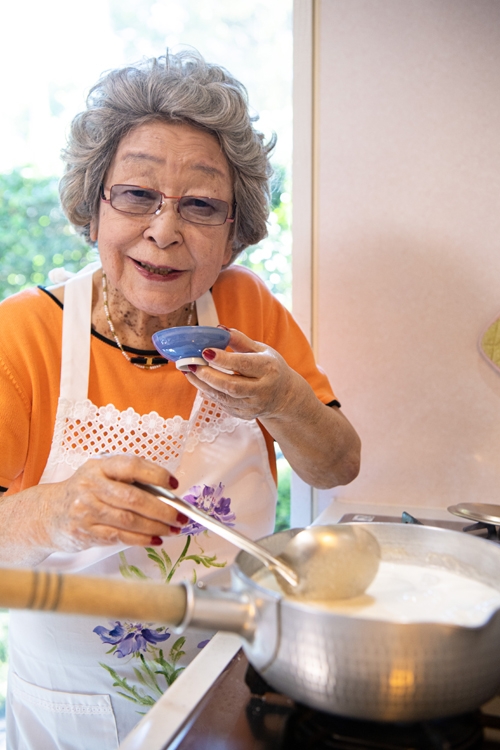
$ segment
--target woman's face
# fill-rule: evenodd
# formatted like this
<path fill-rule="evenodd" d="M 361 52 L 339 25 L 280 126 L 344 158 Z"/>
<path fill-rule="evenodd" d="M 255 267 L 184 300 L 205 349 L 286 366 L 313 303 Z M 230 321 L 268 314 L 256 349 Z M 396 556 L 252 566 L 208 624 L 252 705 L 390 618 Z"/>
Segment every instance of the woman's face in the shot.
<path fill-rule="evenodd" d="M 91 238 L 98 241 L 100 257 L 110 285 L 136 308 L 151 315 L 167 314 L 198 298 L 213 285 L 223 265 L 230 262 L 232 247 L 230 222 L 217 226 L 193 224 L 182 219 L 176 209 L 175 201 L 166 200 L 159 215 L 128 215 L 120 212 L 101 200 L 98 222 L 91 223 Z M 127 184 L 155 189 L 169 196 L 201 196 L 219 199 L 228 202 L 232 216 L 233 193 L 230 167 L 215 137 L 189 125 L 152 121 L 133 130 L 122 139 L 104 180 L 104 194 L 108 199 L 112 185 Z"/>

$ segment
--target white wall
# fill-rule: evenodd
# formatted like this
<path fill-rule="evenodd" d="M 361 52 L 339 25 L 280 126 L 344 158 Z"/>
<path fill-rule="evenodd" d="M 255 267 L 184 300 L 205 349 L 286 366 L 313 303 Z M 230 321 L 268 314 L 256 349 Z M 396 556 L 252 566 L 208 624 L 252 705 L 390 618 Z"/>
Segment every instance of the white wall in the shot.
<path fill-rule="evenodd" d="M 312 267 L 311 282 L 307 289 L 296 276 L 294 305 L 301 311 L 312 297 L 312 336 L 320 363 L 326 368 L 345 411 L 363 439 L 363 469 L 355 483 L 321 496 L 320 505 L 333 496 L 354 501 L 445 507 L 460 500 L 500 503 L 500 376 L 480 356 L 477 343 L 482 331 L 500 311 L 500 2 L 496 0 L 317 0 L 308 2 L 296 2 L 302 13 L 314 8 L 313 82 L 314 142 L 312 244 L 295 245 L 296 262 Z M 300 133 L 311 113 L 295 100 L 295 125 Z M 295 175 L 305 168 L 299 152 L 295 154 Z M 305 235 L 295 203 L 294 225 Z"/>

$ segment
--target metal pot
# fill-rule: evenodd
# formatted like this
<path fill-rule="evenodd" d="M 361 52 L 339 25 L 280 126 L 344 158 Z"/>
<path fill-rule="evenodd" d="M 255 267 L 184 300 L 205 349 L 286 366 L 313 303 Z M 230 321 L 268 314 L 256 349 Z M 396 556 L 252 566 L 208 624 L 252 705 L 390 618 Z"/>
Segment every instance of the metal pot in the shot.
<path fill-rule="evenodd" d="M 403 624 L 369 620 L 331 613 L 290 599 L 283 599 L 255 583 L 251 577 L 261 565 L 245 553 L 240 553 L 232 567 L 233 589 L 242 595 L 241 603 L 224 607 L 212 597 L 190 596 L 185 624 L 210 625 L 240 633 L 244 639 L 243 648 L 249 660 L 272 687 L 314 708 L 348 717 L 385 721 L 416 721 L 459 714 L 474 709 L 493 696 L 500 688 L 500 611 L 496 611 L 486 624 L 479 627 L 464 627 L 431 623 Z M 402 524 L 372 523 L 364 526 L 378 539 L 384 560 L 441 567 L 474 578 L 500 590 L 500 545 L 450 530 Z M 261 542 L 274 554 L 279 554 L 296 529 L 268 537 Z M 238 605 L 244 609 L 244 617 L 239 621 Z M 219 615 L 211 619 L 215 607 Z"/>
<path fill-rule="evenodd" d="M 481 627 L 465 627 L 431 623 L 399 624 L 336 614 L 279 595 L 260 586 L 251 577 L 262 564 L 242 551 L 232 566 L 232 590 L 129 582 L 81 576 L 65 576 L 43 571 L 0 571 L 0 606 L 134 618 L 168 623 L 181 633 L 188 625 L 240 633 L 247 658 L 272 687 L 314 708 L 348 717 L 385 721 L 414 721 L 454 715 L 472 710 L 491 698 L 500 688 L 500 609 Z M 373 523 L 364 525 L 379 541 L 383 560 L 441 567 L 474 578 L 500 590 L 500 545 L 450 530 L 403 524 Z M 298 529 L 269 536 L 260 542 L 277 555 Z"/>

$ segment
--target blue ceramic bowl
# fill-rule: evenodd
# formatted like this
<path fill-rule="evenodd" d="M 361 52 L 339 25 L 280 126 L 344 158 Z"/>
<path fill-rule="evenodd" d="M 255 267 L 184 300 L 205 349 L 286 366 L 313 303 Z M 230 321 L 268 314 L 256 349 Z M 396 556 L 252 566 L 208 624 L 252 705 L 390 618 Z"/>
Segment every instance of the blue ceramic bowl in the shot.
<path fill-rule="evenodd" d="M 206 348 L 226 349 L 230 338 L 230 332 L 220 328 L 207 326 L 183 326 L 160 330 L 152 336 L 153 344 L 161 355 L 167 359 L 176 363 L 176 367 L 181 370 L 187 370 L 189 364 L 202 365 L 209 364 L 202 358 L 202 351 Z"/>

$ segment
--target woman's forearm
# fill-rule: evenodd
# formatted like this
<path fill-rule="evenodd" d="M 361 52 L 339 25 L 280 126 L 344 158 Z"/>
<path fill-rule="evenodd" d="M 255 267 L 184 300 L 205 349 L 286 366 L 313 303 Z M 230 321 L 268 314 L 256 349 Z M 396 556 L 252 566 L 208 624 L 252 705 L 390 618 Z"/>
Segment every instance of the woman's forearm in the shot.
<path fill-rule="evenodd" d="M 320 402 L 308 384 L 303 381 L 290 398 L 288 408 L 278 415 L 260 420 L 279 445 L 285 457 L 295 472 L 307 483 L 319 489 L 326 489 L 351 482 L 359 473 L 361 442 L 355 430 L 337 407 L 329 407 Z"/>
<path fill-rule="evenodd" d="M 179 482 L 164 468 L 135 455 L 118 455 L 87 460 L 68 480 L 48 484 L 41 484 L 0 499 L 0 566 L 32 566 L 40 563 L 53 552 L 77 552 L 96 546 L 122 544 L 127 546 L 161 544 L 161 537 L 179 533 L 186 519 L 160 500 L 136 486 L 136 482 L 150 483 L 175 489 Z"/>

